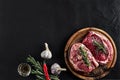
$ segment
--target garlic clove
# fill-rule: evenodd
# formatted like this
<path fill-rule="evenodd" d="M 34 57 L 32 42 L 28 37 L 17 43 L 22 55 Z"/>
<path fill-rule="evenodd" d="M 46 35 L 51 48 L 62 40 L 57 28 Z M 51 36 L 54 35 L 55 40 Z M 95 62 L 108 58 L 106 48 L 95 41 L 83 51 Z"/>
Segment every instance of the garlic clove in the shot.
<path fill-rule="evenodd" d="M 65 68 L 61 68 L 59 64 L 58 63 L 54 63 L 51 67 L 51 73 L 57 75 L 58 75 L 62 72 L 60 71 L 66 71 L 66 69 Z"/>
<path fill-rule="evenodd" d="M 41 57 L 45 59 L 51 59 L 52 58 L 52 54 L 51 51 L 50 51 L 47 43 L 45 43 L 45 50 L 41 52 Z"/>

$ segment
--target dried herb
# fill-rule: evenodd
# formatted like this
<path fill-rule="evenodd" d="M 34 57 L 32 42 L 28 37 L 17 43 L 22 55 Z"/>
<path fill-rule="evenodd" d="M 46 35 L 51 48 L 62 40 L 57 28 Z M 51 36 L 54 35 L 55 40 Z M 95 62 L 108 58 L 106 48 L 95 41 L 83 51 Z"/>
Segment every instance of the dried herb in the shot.
<path fill-rule="evenodd" d="M 106 55 L 106 51 L 105 48 L 103 44 L 98 42 L 95 40 L 93 40 L 94 45 L 96 46 L 98 51 L 100 51 L 100 50 L 104 52 Z"/>
<path fill-rule="evenodd" d="M 79 48 L 80 50 L 80 52 L 86 65 L 89 66 L 90 66 L 90 63 L 87 56 L 87 52 L 81 47 Z"/>

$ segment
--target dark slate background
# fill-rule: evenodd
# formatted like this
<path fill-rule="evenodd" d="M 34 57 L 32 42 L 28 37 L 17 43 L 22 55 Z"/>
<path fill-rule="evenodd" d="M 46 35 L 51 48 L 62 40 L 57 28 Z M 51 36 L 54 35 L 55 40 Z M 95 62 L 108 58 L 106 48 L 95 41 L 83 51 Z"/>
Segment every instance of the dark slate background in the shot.
<path fill-rule="evenodd" d="M 25 62 L 26 57 L 30 54 L 38 60 L 40 61 L 40 53 L 44 48 L 44 42 L 48 43 L 50 48 L 53 53 L 53 57 L 52 59 L 48 61 L 48 66 L 49 66 L 55 62 L 59 63 L 62 67 L 66 67 L 66 65 L 64 61 L 64 48 L 67 41 L 72 34 L 78 30 L 85 27 L 92 26 L 103 29 L 104 30 L 110 34 L 116 44 L 118 52 L 118 57 L 117 62 L 114 68 L 109 75 L 103 78 L 104 79 L 120 79 L 120 51 L 119 53 L 120 47 L 120 16 L 120 1 L 118 0 L 1 0 L 0 3 L 0 80 L 35 80 L 35 77 L 31 76 L 27 77 L 29 78 L 24 78 L 18 75 L 17 71 L 17 67 L 19 63 Z M 63 72 L 60 76 L 60 80 L 79 80 L 79 78 L 76 78 L 68 69 L 67 72 Z"/>

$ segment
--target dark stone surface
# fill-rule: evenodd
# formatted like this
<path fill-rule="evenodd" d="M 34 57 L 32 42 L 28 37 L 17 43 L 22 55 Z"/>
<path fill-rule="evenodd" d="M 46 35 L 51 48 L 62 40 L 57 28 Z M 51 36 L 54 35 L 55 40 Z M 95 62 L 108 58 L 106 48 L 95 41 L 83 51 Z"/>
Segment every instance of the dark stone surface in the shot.
<path fill-rule="evenodd" d="M 40 53 L 44 48 L 44 42 L 48 43 L 50 48 L 53 53 L 53 58 L 47 62 L 49 67 L 53 62 L 58 62 L 62 67 L 66 67 L 66 65 L 64 61 L 64 48 L 66 44 L 67 41 L 72 34 L 78 30 L 85 27 L 92 26 L 103 29 L 104 30 L 109 34 L 110 34 L 116 44 L 118 52 L 118 57 L 117 62 L 114 68 L 109 75 L 103 78 L 104 79 L 120 79 L 120 51 L 119 53 L 120 47 L 120 20 L 119 22 L 120 16 L 120 1 L 118 0 L 1 0 L 0 3 L 0 80 L 34 80 L 36 79 L 32 76 L 28 77 L 29 78 L 24 78 L 18 75 L 17 71 L 17 67 L 19 63 L 25 62 L 26 57 L 30 54 L 38 60 L 40 60 Z M 60 77 L 61 80 L 80 80 L 77 78 L 68 70 L 68 71 L 61 74 Z"/>

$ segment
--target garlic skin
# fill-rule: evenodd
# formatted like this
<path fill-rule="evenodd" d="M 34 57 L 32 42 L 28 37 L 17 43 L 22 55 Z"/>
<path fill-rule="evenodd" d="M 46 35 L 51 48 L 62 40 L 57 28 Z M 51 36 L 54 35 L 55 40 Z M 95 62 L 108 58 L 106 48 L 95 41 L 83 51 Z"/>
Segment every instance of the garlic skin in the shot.
<path fill-rule="evenodd" d="M 62 72 L 60 71 L 66 71 L 66 69 L 65 68 L 61 68 L 59 64 L 58 63 L 54 63 L 51 67 L 51 73 L 57 75 L 58 75 Z"/>
<path fill-rule="evenodd" d="M 51 59 L 52 58 L 52 54 L 51 51 L 50 51 L 47 43 L 45 43 L 45 50 L 41 52 L 41 57 L 44 59 Z"/>

